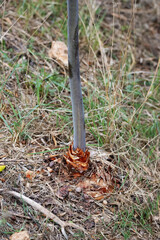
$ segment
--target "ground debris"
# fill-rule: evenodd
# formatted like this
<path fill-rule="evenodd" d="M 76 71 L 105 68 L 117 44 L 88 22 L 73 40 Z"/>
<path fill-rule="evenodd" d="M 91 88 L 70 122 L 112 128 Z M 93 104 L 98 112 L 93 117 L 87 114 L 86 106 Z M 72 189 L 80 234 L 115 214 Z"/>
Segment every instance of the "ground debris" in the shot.
<path fill-rule="evenodd" d="M 30 240 L 30 239 L 29 235 L 27 231 L 20 231 L 22 232 L 15 233 L 12 235 L 11 235 L 9 239 L 12 240 Z"/>

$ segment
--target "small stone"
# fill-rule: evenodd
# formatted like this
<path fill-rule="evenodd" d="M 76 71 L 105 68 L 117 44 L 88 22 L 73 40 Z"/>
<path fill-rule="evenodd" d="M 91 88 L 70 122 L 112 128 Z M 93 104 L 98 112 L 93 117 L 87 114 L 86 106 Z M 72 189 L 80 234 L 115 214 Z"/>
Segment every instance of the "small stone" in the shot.
<path fill-rule="evenodd" d="M 105 200 L 103 200 L 103 204 L 106 205 L 107 205 L 107 201 Z"/>
<path fill-rule="evenodd" d="M 80 193 L 82 191 L 81 187 L 77 187 L 76 190 L 77 193 Z"/>

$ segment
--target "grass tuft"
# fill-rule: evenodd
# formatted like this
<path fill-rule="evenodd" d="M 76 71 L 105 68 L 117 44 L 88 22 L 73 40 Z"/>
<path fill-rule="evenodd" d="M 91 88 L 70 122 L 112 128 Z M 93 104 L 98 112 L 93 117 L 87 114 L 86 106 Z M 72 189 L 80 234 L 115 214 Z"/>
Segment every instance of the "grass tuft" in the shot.
<path fill-rule="evenodd" d="M 159 191 L 160 171 L 159 158 L 160 130 L 160 69 L 158 31 L 158 18 L 156 1 L 131 3 L 127 0 L 122 2 L 86 0 L 80 2 L 80 18 L 79 22 L 81 78 L 85 112 L 86 130 L 86 141 L 89 149 L 97 152 L 96 159 L 108 164 L 102 153 L 114 155 L 113 165 L 121 185 L 110 197 L 100 201 L 88 200 L 86 194 L 70 191 L 68 199 L 60 199 L 58 193 L 62 186 L 58 179 L 50 173 L 44 160 L 50 154 L 63 155 L 73 136 L 72 123 L 72 114 L 68 76 L 67 70 L 55 60 L 49 58 L 48 53 L 52 40 L 59 40 L 67 43 L 67 16 L 66 1 L 46 1 L 42 0 L 34 1 L 19 0 L 21 1 L 4 1 L 0 9 L 0 78 L 0 161 L 8 166 L 0 175 L 0 188 L 15 189 L 19 192 L 23 192 L 35 200 L 40 202 L 65 221 L 71 220 L 76 223 L 82 224 L 87 230 L 87 236 L 80 232 L 69 233 L 70 239 L 158 239 L 159 227 Z M 44 218 L 31 209 L 7 196 L 1 200 L 0 227 L 1 237 L 6 238 L 14 232 L 28 229 L 33 239 L 64 239 L 57 225 L 52 232 L 48 228 Z M 32 181 L 27 179 L 24 173 L 28 170 L 34 171 L 37 175 Z M 4 214 L 4 209 L 9 215 Z M 16 217 L 13 213 L 17 213 Z"/>

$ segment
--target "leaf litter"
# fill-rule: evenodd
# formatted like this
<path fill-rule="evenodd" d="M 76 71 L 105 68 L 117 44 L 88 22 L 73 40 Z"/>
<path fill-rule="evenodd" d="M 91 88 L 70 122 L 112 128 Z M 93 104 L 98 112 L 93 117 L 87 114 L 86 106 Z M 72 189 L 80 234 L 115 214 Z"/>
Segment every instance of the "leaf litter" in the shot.
<path fill-rule="evenodd" d="M 94 163 L 91 162 L 89 157 L 90 155 L 88 148 L 85 153 L 82 150 L 78 149 L 75 152 L 73 149 L 73 144 L 71 144 L 68 151 L 64 156 L 60 158 L 56 158 L 55 155 L 49 156 L 48 161 L 49 159 L 49 165 L 53 170 L 53 176 L 57 171 L 59 180 L 66 183 L 68 180 L 68 185 L 63 187 L 59 191 L 59 195 L 63 198 L 67 197 L 69 192 L 69 187 L 74 185 L 74 191 L 80 192 L 88 195 L 95 200 L 101 200 L 105 198 L 105 197 L 109 197 L 112 192 L 120 187 L 120 180 L 114 176 L 112 168 L 99 161 L 94 161 Z M 114 159 L 109 158 L 111 162 Z M 78 182 L 75 184 L 75 180 Z"/>
<path fill-rule="evenodd" d="M 83 174 L 70 168 L 62 157 L 64 148 L 70 140 L 71 130 L 68 121 L 63 130 L 54 128 L 59 120 L 50 113 L 56 111 L 61 116 L 64 104 L 59 100 L 64 98 L 64 90 L 47 96 L 45 104 L 54 101 L 58 104 L 49 110 L 43 105 L 35 108 L 37 101 L 34 90 L 35 86 L 32 81 L 32 76 L 41 77 L 41 69 L 45 69 L 48 74 L 53 70 L 61 72 L 55 63 L 65 66 L 67 58 L 63 64 L 57 55 L 50 58 L 44 59 L 44 51 L 42 57 L 36 54 L 41 52 L 42 48 L 46 50 L 47 57 L 52 39 L 47 33 L 37 32 L 33 34 L 41 22 L 35 12 L 36 21 L 31 17 L 26 25 L 26 15 L 17 21 L 17 11 L 10 1 L 5 3 L 7 17 L 1 18 L 2 31 L 7 32 L 5 36 L 0 59 L 3 82 L 0 95 L 2 104 L 1 109 L 2 117 L 0 122 L 1 126 L 1 133 L 4 137 L 0 139 L 1 156 L 6 169 L 1 172 L 0 187 L 14 190 L 24 194 L 45 207 L 64 221 L 72 221 L 82 225 L 88 232 L 82 239 L 114 238 L 123 239 L 123 230 L 119 216 L 120 212 L 129 211 L 135 204 L 140 211 L 134 213 L 136 220 L 132 224 L 136 224 L 136 231 L 131 227 L 131 239 L 158 239 L 159 223 L 158 212 L 146 221 L 145 229 L 137 224 L 142 219 L 140 213 L 148 203 L 148 198 L 158 201 L 157 194 L 159 183 L 159 157 L 154 166 L 153 156 L 159 151 L 159 143 L 156 139 L 147 140 L 136 131 L 136 137 L 127 145 L 127 135 L 124 136 L 124 142 L 120 129 L 125 127 L 124 120 L 118 118 L 114 130 L 112 125 L 106 129 L 111 133 L 116 130 L 114 143 L 106 143 L 106 147 L 111 147 L 114 154 L 114 160 L 105 150 L 103 154 L 96 147 L 95 156 L 90 156 L 92 163 L 89 167 L 89 171 L 85 171 Z M 129 68 L 134 71 L 125 74 L 135 75 L 135 79 L 146 79 L 148 84 L 152 78 L 153 69 L 156 65 L 159 52 L 159 34 L 158 1 L 137 1 L 137 7 L 133 12 L 129 2 L 125 1 L 118 2 L 113 5 L 113 1 L 97 0 L 101 5 L 104 15 L 101 25 L 102 31 L 114 31 L 113 35 L 105 33 L 104 51 L 110 63 L 112 63 L 112 71 L 118 65 L 123 54 L 123 43 L 128 49 L 130 57 L 127 61 L 134 61 Z M 60 229 L 52 224 L 51 228 L 46 223 L 44 216 L 12 197 L 0 193 L 1 213 L 9 211 L 17 213 L 16 217 L 11 216 L 5 219 L 1 216 L 1 223 L 8 221 L 0 226 L 1 237 L 6 238 L 5 232 L 16 231 L 24 227 L 29 230 L 33 239 L 59 239 L 63 239 Z M 96 50 L 94 56 L 86 51 L 86 39 L 82 37 L 80 44 L 81 52 L 82 82 L 83 88 L 88 84 L 97 91 L 95 83 L 99 85 L 100 93 L 102 83 L 97 81 L 97 66 L 101 61 L 103 51 Z M 30 125 L 27 129 L 29 135 L 19 135 L 13 127 L 16 120 L 12 109 L 17 107 L 25 112 L 24 127 L 31 121 Z M 129 42 L 126 42 L 125 36 L 132 14 L 134 14 L 134 31 Z M 141 102 L 141 98 L 132 97 L 126 100 L 122 107 L 134 107 L 133 100 L 135 104 Z M 47 160 L 43 161 L 43 157 L 49 160 L 44 151 L 56 152 L 54 161 Z M 91 133 L 87 133 L 87 141 L 91 144 L 99 145 Z M 26 178 L 25 174 L 27 170 L 35 172 L 34 178 Z M 147 121 L 153 121 L 150 110 L 145 109 L 147 116 Z M 54 132 L 57 143 L 49 138 L 50 132 Z M 32 53 L 27 52 L 27 48 L 31 46 L 28 38 L 32 40 Z M 160 106 L 155 102 L 152 106 L 156 113 Z M 153 235 L 147 230 L 147 223 L 152 226 Z M 46 144 L 40 140 L 46 135 L 49 139 Z M 73 230 L 69 229 L 71 231 L 69 235 L 70 239 L 75 239 Z M 56 38 L 64 39 L 58 29 Z M 93 25 L 91 21 L 87 29 L 88 35 Z M 153 140 L 154 146 L 150 153 L 148 149 Z M 130 154 L 132 144 L 134 147 L 135 155 Z M 25 57 L 27 72 L 22 66 Z M 59 129 L 64 126 L 64 122 L 60 119 Z M 119 228 L 120 232 L 114 231 L 115 223 Z M 27 110 L 36 109 L 28 116 Z M 8 33 L 7 31 L 13 22 L 16 22 Z M 128 125 L 128 130 L 135 129 L 134 126 Z M 65 89 L 65 94 L 68 98 L 70 92 Z M 54 149 L 56 144 L 61 154 Z M 11 100 L 12 106 L 8 104 L 7 99 Z M 97 38 L 93 30 L 93 40 Z M 118 86 L 117 90 L 122 87 L 117 80 Z M 2 17 L 4 8 L 0 8 Z M 132 222 L 126 222 L 127 228 Z M 20 64 L 16 70 L 15 63 Z M 99 18 L 96 12 L 95 21 Z M 17 216 L 25 215 L 24 219 Z M 50 26 L 50 20 L 45 23 Z M 45 113 L 45 118 L 39 117 Z M 123 218 L 128 221 L 128 215 Z M 114 88 L 110 87 L 111 94 Z M 67 53 L 64 49 L 62 55 Z M 148 88 L 146 83 L 143 88 Z M 26 215 L 31 218 L 26 220 Z M 54 96 L 58 93 L 58 99 Z M 96 197 L 102 199 L 97 201 Z M 18 95 L 14 93 L 18 90 Z M 144 212 L 145 216 L 149 212 Z M 15 68 L 16 73 L 12 72 Z M 119 180 L 121 185 L 119 189 Z"/>
<path fill-rule="evenodd" d="M 54 58 L 56 60 L 61 64 L 63 64 L 66 68 L 68 65 L 68 49 L 65 43 L 61 41 L 52 41 L 51 49 L 49 50 L 48 54 L 50 58 Z"/>
<path fill-rule="evenodd" d="M 20 231 L 22 232 L 15 233 L 11 235 L 9 239 L 12 240 L 30 240 L 30 239 L 29 235 L 27 231 Z"/>

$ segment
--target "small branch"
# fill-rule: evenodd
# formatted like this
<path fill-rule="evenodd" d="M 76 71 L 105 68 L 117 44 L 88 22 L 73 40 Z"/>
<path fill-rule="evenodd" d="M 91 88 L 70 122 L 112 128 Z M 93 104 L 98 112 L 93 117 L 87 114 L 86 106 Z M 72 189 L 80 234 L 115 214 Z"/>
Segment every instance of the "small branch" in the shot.
<path fill-rule="evenodd" d="M 4 190 L 6 189 L 0 189 L 0 192 L 3 194 L 9 194 L 19 199 L 24 201 L 34 208 L 35 209 L 39 211 L 45 215 L 46 217 L 51 219 L 56 223 L 61 226 L 61 231 L 65 238 L 68 239 L 67 235 L 65 231 L 65 227 L 69 226 L 75 228 L 76 228 L 85 232 L 85 229 L 82 227 L 73 223 L 71 223 L 63 221 L 54 214 L 49 211 L 49 210 L 42 206 L 40 204 L 25 196 L 24 195 L 14 191 Z"/>

